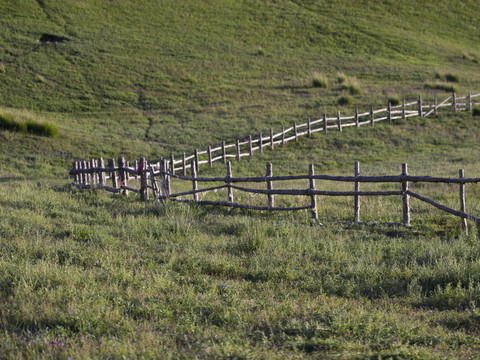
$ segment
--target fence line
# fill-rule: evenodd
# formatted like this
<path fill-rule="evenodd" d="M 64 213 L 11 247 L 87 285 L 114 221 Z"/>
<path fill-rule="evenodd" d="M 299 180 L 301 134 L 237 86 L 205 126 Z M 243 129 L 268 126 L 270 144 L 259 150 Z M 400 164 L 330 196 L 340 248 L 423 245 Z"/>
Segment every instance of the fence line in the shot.
<path fill-rule="evenodd" d="M 187 156 L 184 152 L 179 160 L 171 153 L 167 168 L 174 174 L 178 171 L 182 171 L 185 177 L 189 168 L 189 161 L 194 160 L 196 165 L 196 172 L 198 173 L 201 165 L 208 164 L 211 168 L 214 162 L 221 161 L 226 164 L 229 158 L 239 160 L 243 157 L 253 156 L 253 152 L 258 151 L 262 152 L 266 148 L 274 149 L 275 145 L 281 144 L 283 146 L 290 141 L 297 141 L 299 137 L 304 136 L 311 137 L 313 133 L 319 132 L 328 133 L 329 128 L 341 131 L 346 127 L 357 127 L 365 125 L 373 126 L 378 122 L 387 120 L 391 124 L 393 120 L 417 116 L 424 117 L 437 114 L 438 110 L 447 107 L 452 108 L 454 112 L 465 110 L 473 111 L 473 106 L 480 105 L 480 101 L 476 103 L 472 100 L 480 96 L 480 94 L 470 94 L 459 98 L 454 93 L 438 104 L 436 94 L 434 104 L 430 105 L 423 104 L 422 97 L 415 101 L 407 103 L 404 98 L 402 104 L 393 106 L 389 102 L 387 107 L 376 110 L 371 106 L 370 112 L 358 113 L 358 106 L 355 110 L 355 115 L 342 117 L 339 110 L 335 117 L 329 117 L 325 114 L 319 119 L 314 120 L 308 119 L 307 123 L 297 124 L 295 120 L 292 126 L 286 129 L 282 128 L 281 132 L 275 134 L 272 127 L 266 137 L 260 131 L 256 139 L 253 135 L 248 135 L 246 140 L 237 139 L 234 143 L 228 144 L 224 141 L 218 146 L 213 148 L 209 144 L 206 150 L 195 149 L 192 155 Z M 234 150 L 229 153 L 230 149 Z M 465 100 L 465 102 L 458 101 Z"/>
<path fill-rule="evenodd" d="M 143 157 L 136 164 L 136 168 L 129 167 L 126 161 L 121 156 L 118 160 L 119 167 L 111 166 L 115 164 L 114 158 L 109 160 L 109 167 L 96 166 L 104 164 L 103 159 L 95 160 L 74 162 L 70 175 L 74 176 L 74 184 L 79 188 L 86 188 L 97 187 L 111 192 L 126 194 L 130 191 L 137 193 L 146 201 L 152 194 L 152 200 L 174 200 L 182 202 L 203 204 L 255 210 L 278 211 L 310 210 L 312 219 L 318 219 L 317 196 L 355 197 L 353 222 L 360 222 L 360 198 L 367 196 L 398 196 L 402 198 L 402 223 L 406 226 L 410 226 L 410 197 L 431 205 L 445 212 L 461 218 L 463 230 L 467 231 L 466 219 L 480 223 L 480 218 L 466 212 L 465 195 L 465 184 L 480 183 L 480 178 L 465 178 L 463 170 L 459 170 L 459 178 L 423 176 L 413 176 L 408 174 L 407 164 L 402 164 L 402 175 L 361 176 L 359 163 L 355 162 L 354 176 L 314 175 L 314 164 L 310 164 L 308 175 L 273 176 L 273 169 L 272 164 L 266 164 L 266 176 L 256 177 L 232 177 L 231 162 L 227 162 L 227 171 L 225 177 L 202 178 L 197 176 L 195 160 L 191 161 L 192 178 L 174 174 L 168 168 L 168 160 L 163 160 L 158 166 L 147 163 Z M 409 190 L 409 183 L 434 183 L 459 184 L 460 210 L 453 209 Z M 287 207 L 275 206 L 275 195 L 302 196 L 310 200 L 310 204 L 305 206 Z M 265 195 L 267 200 L 267 206 L 259 206 L 234 202 L 234 191 L 257 195 Z M 315 180 L 354 183 L 354 191 L 335 191 L 317 190 Z M 397 183 L 401 185 L 401 190 L 377 191 L 360 191 L 360 183 Z M 278 189 L 273 185 L 278 181 L 295 181 L 297 180 L 309 180 L 308 187 L 301 189 Z M 227 188 L 227 201 L 199 200 L 198 195 Z M 191 183 L 191 191 L 171 192 L 171 178 L 184 183 Z M 266 189 L 260 189 L 234 185 L 238 183 L 266 183 Z M 224 184 L 200 189 L 198 184 L 217 182 Z M 140 181 L 140 189 L 127 185 L 130 180 Z M 192 199 L 182 199 L 186 196 L 192 196 Z M 109 180 L 113 186 L 106 185 Z"/>

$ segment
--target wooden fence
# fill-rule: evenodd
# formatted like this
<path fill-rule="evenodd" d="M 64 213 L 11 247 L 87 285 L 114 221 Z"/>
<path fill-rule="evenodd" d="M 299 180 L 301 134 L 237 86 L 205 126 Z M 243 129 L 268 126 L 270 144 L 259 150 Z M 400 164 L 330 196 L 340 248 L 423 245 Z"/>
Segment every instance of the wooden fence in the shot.
<path fill-rule="evenodd" d="M 401 175 L 375 176 L 361 176 L 358 161 L 355 165 L 353 176 L 314 175 L 314 164 L 309 166 L 309 173 L 305 175 L 281 176 L 273 176 L 272 164 L 266 164 L 266 175 L 261 177 L 232 177 L 231 163 L 227 162 L 226 177 L 202 178 L 198 177 L 196 171 L 197 165 L 193 159 L 190 164 L 192 176 L 188 177 L 175 174 L 168 169 L 168 163 L 165 159 L 158 165 L 147 164 L 144 157 L 136 162 L 136 167 L 129 167 L 123 158 L 119 158 L 117 167 L 113 158 L 109 160 L 108 167 L 104 167 L 103 159 L 75 162 L 70 174 L 74 176 L 74 184 L 80 188 L 98 187 L 111 192 L 126 194 L 130 191 L 140 194 L 142 199 L 163 200 L 174 200 L 182 202 L 204 204 L 254 210 L 279 211 L 309 210 L 313 219 L 318 220 L 317 197 L 322 196 L 333 196 L 354 197 L 353 222 L 360 222 L 361 197 L 382 196 L 397 196 L 401 198 L 403 206 L 403 216 L 402 223 L 406 226 L 410 226 L 410 197 L 414 198 L 431 205 L 445 212 L 461 218 L 463 228 L 467 230 L 466 219 L 480 223 L 480 218 L 466 213 L 465 194 L 465 184 L 476 183 L 480 182 L 480 178 L 465 178 L 463 170 L 459 170 L 459 178 L 420 176 L 412 176 L 408 174 L 407 164 L 403 164 Z M 448 207 L 408 189 L 410 183 L 436 183 L 457 184 L 459 188 L 459 210 Z M 259 206 L 234 202 L 234 191 L 243 192 L 256 195 L 260 194 L 266 197 L 267 206 Z M 275 206 L 275 195 L 300 196 L 309 199 L 309 204 L 305 206 L 287 207 Z M 333 191 L 317 190 L 316 185 L 316 180 L 353 183 L 353 191 Z M 391 191 L 361 191 L 359 185 L 363 183 L 399 183 L 400 189 Z M 301 189 L 277 189 L 274 183 L 280 181 L 297 181 L 308 180 L 308 187 Z M 220 190 L 227 189 L 227 195 L 225 201 L 199 200 L 199 194 Z M 173 193 L 171 186 L 171 179 L 184 183 L 190 184 L 192 190 Z M 262 189 L 240 186 L 239 183 L 253 184 L 258 183 L 264 183 L 266 188 Z M 210 184 L 221 183 L 221 185 L 199 188 L 199 184 Z M 138 189 L 127 184 L 134 181 L 138 185 Z M 190 195 L 191 199 L 184 199 Z"/>
<path fill-rule="evenodd" d="M 297 124 L 295 120 L 290 128 L 282 127 L 281 131 L 277 133 L 271 128 L 267 136 L 261 132 L 256 136 L 250 135 L 242 140 L 238 139 L 233 143 L 227 144 L 224 140 L 216 147 L 209 146 L 204 150 L 195 149 L 193 154 L 187 156 L 185 151 L 179 159 L 172 153 L 168 162 L 168 169 L 174 174 L 179 171 L 186 177 L 190 162 L 194 159 L 196 166 L 196 172 L 199 173 L 200 166 L 208 164 L 211 168 L 214 162 L 221 161 L 226 164 L 229 159 L 239 160 L 243 157 L 252 156 L 255 151 L 262 151 L 267 148 L 274 149 L 275 145 L 283 145 L 302 136 L 311 137 L 313 133 L 320 132 L 327 134 L 330 129 L 341 131 L 346 127 L 358 127 L 364 125 L 374 126 L 376 122 L 385 121 L 391 123 L 395 120 L 416 116 L 425 117 L 433 114 L 437 114 L 439 109 L 451 108 L 453 112 L 464 110 L 472 111 L 474 106 L 480 105 L 474 101 L 480 94 L 457 97 L 455 93 L 438 103 L 436 94 L 434 104 L 429 105 L 423 104 L 422 97 L 415 101 L 406 103 L 405 98 L 400 105 L 393 106 L 389 103 L 387 107 L 375 110 L 372 105 L 368 112 L 360 113 L 356 107 L 354 116 L 342 116 L 339 110 L 335 117 L 328 117 L 325 113 L 322 118 L 314 120 L 308 119 L 307 123 Z"/>

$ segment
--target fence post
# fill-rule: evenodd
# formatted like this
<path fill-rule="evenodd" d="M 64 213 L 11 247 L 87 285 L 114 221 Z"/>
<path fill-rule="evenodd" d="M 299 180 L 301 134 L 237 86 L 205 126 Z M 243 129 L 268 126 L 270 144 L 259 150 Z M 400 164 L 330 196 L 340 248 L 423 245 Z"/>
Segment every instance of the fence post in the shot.
<path fill-rule="evenodd" d="M 410 226 L 410 216 L 409 199 L 409 195 L 407 194 L 408 188 L 408 181 L 404 180 L 402 180 L 402 189 L 403 211 L 403 225 L 406 226 Z M 408 176 L 408 171 L 407 164 L 405 163 L 403 164 L 402 165 L 402 175 L 404 176 Z"/>
<path fill-rule="evenodd" d="M 423 110 L 422 97 L 420 94 L 419 97 L 418 104 L 419 108 L 418 113 L 419 117 L 423 117 Z"/>
<path fill-rule="evenodd" d="M 391 111 L 391 103 L 389 100 L 388 105 L 388 118 L 389 124 L 392 124 Z"/>
<path fill-rule="evenodd" d="M 248 137 L 249 154 L 250 157 L 254 156 L 253 155 L 252 137 L 250 134 Z"/>
<path fill-rule="evenodd" d="M 471 113 L 473 109 L 472 106 L 471 93 L 470 91 L 468 96 L 469 106 L 469 110 Z"/>
<path fill-rule="evenodd" d="M 262 132 L 260 132 L 259 135 L 259 149 L 260 153 L 263 153 L 263 147 Z"/>
<path fill-rule="evenodd" d="M 84 169 L 88 171 L 85 172 L 85 185 L 88 185 L 90 182 L 90 173 L 89 171 L 90 167 L 90 163 L 88 161 L 84 160 L 83 162 L 84 166 Z"/>
<path fill-rule="evenodd" d="M 460 211 L 464 212 L 465 213 L 466 212 L 465 195 L 465 183 L 460 183 L 459 185 L 460 205 Z M 461 222 L 462 228 L 465 232 L 468 235 L 468 231 L 467 222 L 465 218 L 461 218 Z M 464 178 L 464 170 L 460 168 L 459 173 L 459 177 L 460 179 Z"/>
<path fill-rule="evenodd" d="M 373 105 L 371 105 L 371 109 L 370 113 L 371 119 L 371 125 L 373 128 L 374 124 L 374 114 Z"/>
<path fill-rule="evenodd" d="M 240 143 L 239 139 L 236 139 L 236 157 L 239 162 L 240 160 Z"/>
<path fill-rule="evenodd" d="M 212 160 L 211 145 L 209 144 L 207 148 L 208 158 L 208 162 L 211 169 L 213 166 Z"/>
<path fill-rule="evenodd" d="M 298 133 L 296 121 L 293 122 L 293 127 L 294 131 L 295 141 L 299 140 L 298 139 Z"/>
<path fill-rule="evenodd" d="M 96 168 L 95 170 L 97 164 L 95 159 L 91 159 L 90 162 L 90 166 L 92 173 L 91 177 L 91 181 L 92 185 L 96 185 L 97 183 L 97 173 Z"/>
<path fill-rule="evenodd" d="M 75 173 L 74 176 L 74 184 L 77 185 L 78 185 L 79 181 L 79 175 L 81 174 Z M 78 161 L 74 161 L 72 164 L 73 170 L 76 171 L 77 171 L 79 167 L 78 165 Z"/>
<path fill-rule="evenodd" d="M 285 146 L 285 128 L 286 127 L 282 126 L 282 146 Z"/>
<path fill-rule="evenodd" d="M 183 152 L 182 164 L 183 168 L 183 176 L 186 176 L 187 167 L 186 164 L 186 154 L 187 153 Z"/>
<path fill-rule="evenodd" d="M 171 153 L 170 161 L 171 165 L 171 174 L 173 174 L 174 176 L 175 172 L 174 159 L 174 155 L 175 154 Z"/>
<path fill-rule="evenodd" d="M 434 99 L 435 101 L 434 114 L 436 117 L 438 108 L 438 103 L 437 94 L 435 94 L 435 99 Z"/>
<path fill-rule="evenodd" d="M 317 204 L 317 200 L 316 195 L 312 194 L 311 197 L 311 213 L 312 217 L 314 220 L 318 220 Z M 309 180 L 310 190 L 316 191 L 315 180 L 313 177 L 314 175 L 314 165 L 310 163 L 309 168 L 309 172 L 310 178 Z"/>
<path fill-rule="evenodd" d="M 106 181 L 105 173 L 102 169 L 99 173 L 99 183 L 100 187 L 102 187 L 104 186 Z M 105 167 L 103 158 L 99 158 L 98 162 L 98 166 L 103 169 Z"/>
<path fill-rule="evenodd" d="M 199 172 L 199 159 L 198 148 L 195 148 L 195 164 L 197 175 Z"/>
<path fill-rule="evenodd" d="M 453 98 L 453 103 L 452 101 L 454 113 L 458 112 L 457 111 L 456 95 L 455 91 L 452 96 Z"/>
<path fill-rule="evenodd" d="M 129 181 L 131 176 L 129 172 L 127 171 L 126 170 L 125 174 L 127 182 Z M 129 161 L 126 161 L 125 164 L 125 168 L 128 169 L 129 167 Z"/>
<path fill-rule="evenodd" d="M 271 128 L 270 131 L 270 135 L 271 149 L 274 150 L 274 143 L 273 132 L 273 128 Z"/>
<path fill-rule="evenodd" d="M 195 164 L 195 160 L 192 159 L 191 163 L 192 179 L 192 190 L 194 191 L 198 190 L 197 181 L 196 179 L 197 175 L 197 170 L 196 172 L 197 165 Z M 194 193 L 193 195 L 193 199 L 196 203 L 198 200 L 198 193 Z"/>
<path fill-rule="evenodd" d="M 355 122 L 357 129 L 359 126 L 359 117 L 358 110 L 358 106 L 356 106 L 355 115 Z"/>
<path fill-rule="evenodd" d="M 402 113 L 403 119 L 406 119 L 406 101 L 404 97 L 403 100 Z"/>
<path fill-rule="evenodd" d="M 147 175 L 145 157 L 141 157 L 140 160 L 140 164 L 138 168 L 140 175 L 140 196 L 143 201 L 148 199 Z"/>
<path fill-rule="evenodd" d="M 112 181 L 112 186 L 115 190 L 116 189 L 118 185 L 117 184 L 117 178 L 116 171 L 114 170 L 111 172 L 110 173 L 110 177 Z M 108 167 L 113 169 L 115 169 L 115 159 L 111 158 L 113 159 L 109 159 L 108 163 Z"/>
<path fill-rule="evenodd" d="M 308 137 L 310 138 L 312 137 L 311 128 L 311 120 L 312 119 L 308 118 L 307 125 Z"/>
<path fill-rule="evenodd" d="M 170 177 L 168 173 L 168 163 L 166 159 L 163 159 L 163 167 L 165 174 L 164 183 L 164 187 L 165 197 L 167 197 L 168 198 L 171 192 L 170 181 Z"/>
<path fill-rule="evenodd" d="M 127 182 L 125 168 L 125 158 L 123 157 L 119 157 L 118 162 L 119 160 L 119 171 L 120 183 L 120 187 L 125 186 L 127 186 Z M 122 193 L 125 195 L 128 195 L 128 190 L 124 189 Z"/>
<path fill-rule="evenodd" d="M 267 163 L 266 166 L 266 177 L 271 177 L 273 176 L 272 165 L 271 163 Z M 274 195 L 272 194 L 268 194 L 268 208 L 271 209 L 274 207 Z M 271 180 L 267 180 L 267 190 L 273 190 L 273 183 Z"/>
<path fill-rule="evenodd" d="M 360 199 L 358 193 L 354 197 L 354 221 L 359 223 L 360 219 Z M 359 162 L 355 162 L 354 169 L 354 176 L 357 177 L 360 175 L 360 169 Z M 357 193 L 360 191 L 360 185 L 359 181 L 355 181 L 354 190 Z"/>
<path fill-rule="evenodd" d="M 326 114 L 323 114 L 323 122 L 324 128 L 324 132 L 326 135 L 328 131 L 327 128 L 327 118 Z"/>
<path fill-rule="evenodd" d="M 338 128 L 340 132 L 342 132 L 342 128 L 341 121 L 340 111 L 338 111 L 337 114 Z"/>
<path fill-rule="evenodd" d="M 140 180 L 139 179 L 139 175 L 137 170 L 139 169 L 139 165 L 138 160 L 135 160 L 134 167 L 134 168 L 137 172 L 138 173 L 134 176 L 136 181 Z"/>
<path fill-rule="evenodd" d="M 227 185 L 228 200 L 227 198 L 228 203 L 233 203 L 233 190 L 231 187 L 231 182 L 229 181 L 232 176 L 231 163 L 232 162 L 228 162 L 227 165 L 227 175 L 225 180 Z"/>

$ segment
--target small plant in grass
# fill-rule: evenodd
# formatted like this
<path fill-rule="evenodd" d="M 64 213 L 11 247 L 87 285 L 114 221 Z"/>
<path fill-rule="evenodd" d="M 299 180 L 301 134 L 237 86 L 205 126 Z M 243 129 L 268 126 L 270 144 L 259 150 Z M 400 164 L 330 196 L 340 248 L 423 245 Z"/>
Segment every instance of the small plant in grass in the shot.
<path fill-rule="evenodd" d="M 458 75 L 450 73 L 447 73 L 445 76 L 445 80 L 449 82 L 459 83 L 460 81 L 460 79 Z"/>
<path fill-rule="evenodd" d="M 401 99 L 399 97 L 395 96 L 390 96 L 388 99 L 388 103 L 392 104 L 390 105 L 393 106 L 400 105 L 401 103 Z"/>
<path fill-rule="evenodd" d="M 362 92 L 360 85 L 356 77 L 350 77 L 349 79 L 348 77 L 340 89 L 348 91 L 350 95 L 360 95 Z"/>
<path fill-rule="evenodd" d="M 473 107 L 472 115 L 476 117 L 480 117 L 480 107 L 475 107 L 474 109 Z"/>
<path fill-rule="evenodd" d="M 328 78 L 323 74 L 315 71 L 315 72 L 312 73 L 312 86 L 318 88 L 328 88 Z"/>
<path fill-rule="evenodd" d="M 346 82 L 347 78 L 347 76 L 342 72 L 341 72 L 337 74 L 337 82 L 340 84 L 344 84 Z"/>
<path fill-rule="evenodd" d="M 348 105 L 352 105 L 354 102 L 354 100 L 352 96 L 348 95 L 343 95 L 345 96 L 341 96 L 338 100 L 338 104 L 343 106 Z"/>

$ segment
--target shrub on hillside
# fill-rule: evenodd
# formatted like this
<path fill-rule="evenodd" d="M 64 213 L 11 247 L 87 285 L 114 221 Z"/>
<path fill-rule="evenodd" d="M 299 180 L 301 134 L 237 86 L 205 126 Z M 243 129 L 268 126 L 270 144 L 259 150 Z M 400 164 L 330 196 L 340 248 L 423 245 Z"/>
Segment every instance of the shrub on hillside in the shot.
<path fill-rule="evenodd" d="M 395 96 L 392 96 L 388 98 L 388 103 L 392 104 L 390 105 L 393 106 L 399 105 L 401 104 L 401 100 L 400 98 Z"/>
<path fill-rule="evenodd" d="M 16 131 L 26 133 L 32 133 L 37 135 L 50 137 L 55 138 L 59 136 L 59 131 L 57 127 L 53 124 L 46 122 L 40 121 L 33 119 L 29 119 L 25 121 L 20 120 L 9 114 L 0 114 L 0 129 L 11 131 Z"/>
<path fill-rule="evenodd" d="M 312 86 L 318 88 L 328 88 L 328 79 L 324 74 L 317 72 L 313 72 L 312 75 Z"/>
<path fill-rule="evenodd" d="M 354 102 L 354 101 L 353 97 L 349 95 L 347 95 L 340 97 L 338 100 L 338 104 L 342 106 L 348 105 L 352 105 Z"/>

